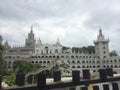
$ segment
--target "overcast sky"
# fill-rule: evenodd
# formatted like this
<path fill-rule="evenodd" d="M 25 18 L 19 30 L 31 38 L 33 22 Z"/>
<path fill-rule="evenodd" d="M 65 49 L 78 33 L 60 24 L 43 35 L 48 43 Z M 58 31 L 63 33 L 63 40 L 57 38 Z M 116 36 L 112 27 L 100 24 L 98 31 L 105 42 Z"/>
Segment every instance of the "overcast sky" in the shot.
<path fill-rule="evenodd" d="M 111 50 L 115 50 L 120 53 L 120 37 L 119 39 L 120 33 L 120 0 L 0 0 L 0 33 L 5 41 L 6 40 L 12 45 L 24 45 L 26 39 L 28 34 L 30 31 L 31 26 L 33 26 L 33 32 L 34 30 L 36 41 L 40 36 L 40 38 L 43 43 L 47 43 L 54 44 L 58 36 L 60 40 L 60 41 L 64 46 L 68 46 L 72 47 L 74 46 L 79 47 L 84 46 L 93 45 L 93 41 L 94 39 L 95 41 L 99 31 L 99 27 L 101 27 L 106 38 L 109 38 L 110 42 L 109 46 Z"/>

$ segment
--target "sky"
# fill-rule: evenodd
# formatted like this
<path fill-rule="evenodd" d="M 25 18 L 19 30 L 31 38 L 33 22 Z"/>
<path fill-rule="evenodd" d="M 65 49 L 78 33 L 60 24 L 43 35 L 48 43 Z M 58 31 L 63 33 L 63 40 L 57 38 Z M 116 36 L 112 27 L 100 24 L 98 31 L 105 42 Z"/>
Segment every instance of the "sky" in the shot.
<path fill-rule="evenodd" d="M 119 37 L 120 33 L 120 0 L 0 0 L 0 34 L 1 34 L 3 38 L 3 42 L 8 41 L 10 45 L 15 46 L 13 45 L 17 45 L 21 46 L 25 44 L 25 39 L 26 39 L 29 32 L 30 32 L 31 26 L 33 27 L 33 33 L 34 31 L 36 41 L 40 38 L 43 44 L 46 43 L 54 44 L 58 38 L 63 46 L 75 47 L 79 47 L 91 45 L 94 45 L 93 41 L 96 40 L 100 28 L 101 28 L 105 37 L 106 38 L 110 40 L 109 47 L 110 47 L 110 51 L 115 50 L 119 53 L 120 53 L 120 41 Z"/>

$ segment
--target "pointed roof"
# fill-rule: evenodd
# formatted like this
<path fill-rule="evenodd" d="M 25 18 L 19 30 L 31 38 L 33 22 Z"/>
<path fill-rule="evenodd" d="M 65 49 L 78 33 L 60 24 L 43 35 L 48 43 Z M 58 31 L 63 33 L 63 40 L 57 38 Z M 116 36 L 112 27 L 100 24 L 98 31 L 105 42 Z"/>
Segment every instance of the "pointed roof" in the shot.
<path fill-rule="evenodd" d="M 33 26 L 31 26 L 31 30 L 30 33 L 33 33 Z"/>
<path fill-rule="evenodd" d="M 58 37 L 57 38 L 56 44 L 59 44 L 60 46 L 60 41 Z"/>

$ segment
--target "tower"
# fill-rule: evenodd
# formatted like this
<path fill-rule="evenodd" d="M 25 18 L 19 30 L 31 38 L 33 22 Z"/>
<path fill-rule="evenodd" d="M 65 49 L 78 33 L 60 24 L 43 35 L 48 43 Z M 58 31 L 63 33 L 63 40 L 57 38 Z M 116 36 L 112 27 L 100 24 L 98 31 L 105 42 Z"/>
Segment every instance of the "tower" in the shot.
<path fill-rule="evenodd" d="M 35 42 L 33 30 L 32 26 L 31 25 L 31 30 L 29 34 L 28 32 L 28 38 L 27 38 L 25 43 L 26 47 L 34 47 L 35 46 Z"/>
<path fill-rule="evenodd" d="M 98 34 L 97 39 L 98 40 L 94 41 L 95 47 L 95 53 L 97 57 L 101 59 L 106 58 L 110 57 L 109 56 L 109 40 L 107 38 L 106 40 L 103 34 L 102 35 L 102 31 L 103 30 L 99 29 L 99 36 Z"/>
<path fill-rule="evenodd" d="M 10 48 L 11 48 L 9 45 L 8 41 L 7 40 L 4 44 L 5 51 L 4 51 L 6 55 L 8 53 Z"/>
<path fill-rule="evenodd" d="M 59 38 L 57 38 L 56 45 L 61 45 Z"/>

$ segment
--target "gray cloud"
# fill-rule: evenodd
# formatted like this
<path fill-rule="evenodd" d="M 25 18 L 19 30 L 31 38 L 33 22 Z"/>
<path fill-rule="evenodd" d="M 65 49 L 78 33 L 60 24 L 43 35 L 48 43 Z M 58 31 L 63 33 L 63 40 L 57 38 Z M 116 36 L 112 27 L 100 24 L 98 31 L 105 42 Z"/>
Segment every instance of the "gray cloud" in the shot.
<path fill-rule="evenodd" d="M 5 40 L 8 40 L 12 45 L 15 44 L 24 44 L 24 41 L 26 37 L 27 39 L 27 34 L 30 30 L 30 26 L 33 25 L 36 39 L 40 37 L 43 42 L 49 43 L 53 43 L 55 42 L 57 37 L 59 37 L 63 45 L 72 46 L 84 46 L 93 44 L 93 40 L 95 40 L 98 33 L 99 26 L 103 27 L 103 32 L 106 36 L 110 38 L 110 46 L 111 50 L 113 49 L 117 49 L 118 53 L 120 51 L 119 46 L 120 43 L 118 38 L 120 33 L 120 5 L 119 7 L 120 1 L 118 0 L 99 0 L 101 1 L 95 0 L 0 0 L 0 32 Z"/>

